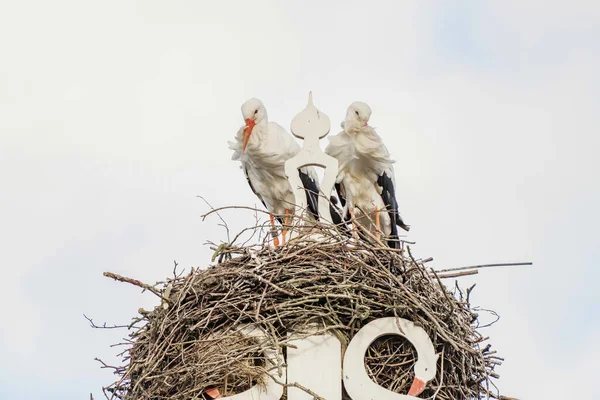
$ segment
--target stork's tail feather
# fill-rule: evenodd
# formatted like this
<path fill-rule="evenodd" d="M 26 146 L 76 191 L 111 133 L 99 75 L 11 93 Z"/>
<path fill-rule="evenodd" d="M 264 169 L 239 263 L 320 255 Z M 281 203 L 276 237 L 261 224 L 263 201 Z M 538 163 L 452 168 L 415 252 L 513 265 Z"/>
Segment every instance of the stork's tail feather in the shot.
<path fill-rule="evenodd" d="M 331 195 L 330 200 L 331 202 L 329 206 L 331 216 L 333 224 L 339 228 L 345 236 L 350 236 L 350 231 L 345 219 L 342 216 L 344 211 L 337 206 L 337 198 Z"/>
<path fill-rule="evenodd" d="M 408 232 L 410 230 L 410 226 L 403 223 L 399 222 L 397 225 L 404 230 Z"/>
<path fill-rule="evenodd" d="M 410 230 L 410 226 L 405 224 L 401 217 L 398 216 L 397 220 L 396 221 L 396 225 L 403 229 L 404 230 L 408 232 Z"/>

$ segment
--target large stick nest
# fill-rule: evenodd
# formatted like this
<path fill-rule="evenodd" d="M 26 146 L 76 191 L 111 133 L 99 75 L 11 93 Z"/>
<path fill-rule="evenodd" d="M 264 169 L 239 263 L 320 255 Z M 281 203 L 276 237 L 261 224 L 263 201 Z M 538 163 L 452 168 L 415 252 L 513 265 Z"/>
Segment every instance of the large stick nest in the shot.
<path fill-rule="evenodd" d="M 162 298 L 162 303 L 152 311 L 140 310 L 141 317 L 135 319 L 123 354 L 125 366 L 115 368 L 120 380 L 104 389 L 107 397 L 127 400 L 186 399 L 202 399 L 206 388 L 217 387 L 222 395 L 231 395 L 245 390 L 258 383 L 265 372 L 265 364 L 261 350 L 266 343 L 242 337 L 234 330 L 245 324 L 255 324 L 267 333 L 267 345 L 277 350 L 276 367 L 284 366 L 288 341 L 286 333 L 315 323 L 339 337 L 344 348 L 358 330 L 373 319 L 394 316 L 409 319 L 426 330 L 440 355 L 437 374 L 420 397 L 454 400 L 459 399 L 502 398 L 493 388 L 494 368 L 503 361 L 484 343 L 487 339 L 478 332 L 478 315 L 471 307 L 468 294 L 457 287 L 451 293 L 440 280 L 454 275 L 438 275 L 421 260 L 415 260 L 405 243 L 401 249 L 392 249 L 362 240 L 357 242 L 322 228 L 326 240 L 316 241 L 308 237 L 298 238 L 282 247 L 221 245 L 215 251 L 216 264 L 204 269 L 193 269 L 187 276 L 175 275 L 160 285 L 152 286 L 113 274 L 107 276 L 144 287 Z M 373 343 L 367 352 L 365 362 L 370 376 L 380 385 L 398 393 L 407 393 L 412 381 L 416 352 L 409 342 L 398 336 L 384 336 Z"/>

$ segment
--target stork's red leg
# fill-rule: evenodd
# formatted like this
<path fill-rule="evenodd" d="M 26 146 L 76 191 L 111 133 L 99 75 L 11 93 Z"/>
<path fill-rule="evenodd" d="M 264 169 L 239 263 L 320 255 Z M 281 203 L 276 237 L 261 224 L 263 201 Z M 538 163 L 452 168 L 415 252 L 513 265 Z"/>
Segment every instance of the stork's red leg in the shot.
<path fill-rule="evenodd" d="M 277 229 L 275 225 L 274 217 L 271 213 L 270 216 L 270 221 L 272 226 L 273 238 L 273 243 L 275 247 L 279 247 L 279 239 L 277 233 Z"/>
<path fill-rule="evenodd" d="M 290 217 L 290 212 L 287 208 L 285 211 L 285 215 L 286 214 L 284 221 L 284 226 L 282 232 L 282 245 L 285 245 L 286 241 L 286 235 L 288 231 L 287 226 L 288 228 Z"/>
<path fill-rule="evenodd" d="M 375 238 L 379 245 L 384 246 L 382 242 L 381 241 L 382 236 L 383 238 L 383 233 L 381 229 L 380 216 L 380 211 L 378 207 L 376 207 L 375 210 L 375 223 L 376 227 Z"/>
<path fill-rule="evenodd" d="M 356 240 L 360 240 L 359 239 L 358 233 L 357 228 L 358 230 L 357 225 L 355 220 L 354 211 L 354 207 L 351 205 L 350 205 L 348 210 L 351 218 L 352 224 L 352 232 L 353 236 Z"/>

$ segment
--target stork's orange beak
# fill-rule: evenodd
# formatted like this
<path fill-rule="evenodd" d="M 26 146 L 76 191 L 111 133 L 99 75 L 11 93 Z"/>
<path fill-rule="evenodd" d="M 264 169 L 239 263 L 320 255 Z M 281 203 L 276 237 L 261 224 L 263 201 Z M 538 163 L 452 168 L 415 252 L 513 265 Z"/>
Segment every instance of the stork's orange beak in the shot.
<path fill-rule="evenodd" d="M 415 377 L 415 378 L 408 393 L 411 396 L 417 396 L 424 391 L 426 383 L 420 379 Z"/>
<path fill-rule="evenodd" d="M 246 126 L 243 133 L 243 139 L 242 152 L 244 152 L 248 142 L 253 129 L 256 123 L 256 121 L 252 119 L 246 119 L 245 122 L 246 122 Z"/>

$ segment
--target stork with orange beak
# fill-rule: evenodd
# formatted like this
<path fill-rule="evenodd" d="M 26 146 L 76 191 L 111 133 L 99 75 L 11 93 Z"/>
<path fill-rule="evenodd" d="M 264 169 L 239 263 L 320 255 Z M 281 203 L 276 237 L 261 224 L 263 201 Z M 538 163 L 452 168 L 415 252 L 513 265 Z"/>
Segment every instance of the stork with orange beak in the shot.
<path fill-rule="evenodd" d="M 233 142 L 229 142 L 230 149 L 234 151 L 232 160 L 240 160 L 242 169 L 252 190 L 269 212 L 274 244 L 279 247 L 279 241 L 275 224 L 275 219 L 284 226 L 282 233 L 282 244 L 285 244 L 287 230 L 285 229 L 289 224 L 289 219 L 295 208 L 295 198 L 284 169 L 285 161 L 295 156 L 301 149 L 299 145 L 291 135 L 281 126 L 274 122 L 269 122 L 266 110 L 262 102 L 254 97 L 245 102 L 241 108 L 242 114 L 246 124 L 240 128 Z M 300 178 L 306 191 L 308 209 L 313 218 L 318 219 L 318 196 L 319 192 L 318 177 L 313 167 L 304 167 L 299 169 Z"/>

